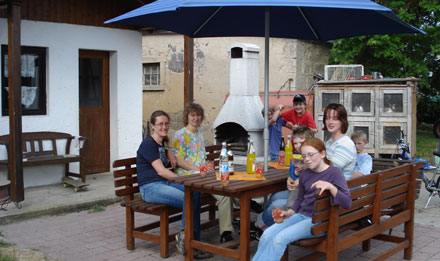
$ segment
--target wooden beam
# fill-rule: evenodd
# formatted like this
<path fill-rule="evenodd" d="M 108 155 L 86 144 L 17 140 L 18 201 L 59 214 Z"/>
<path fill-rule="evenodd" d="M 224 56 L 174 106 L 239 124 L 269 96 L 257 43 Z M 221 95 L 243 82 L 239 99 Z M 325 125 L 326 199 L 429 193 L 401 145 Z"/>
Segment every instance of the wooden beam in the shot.
<path fill-rule="evenodd" d="M 194 51 L 193 46 L 194 48 L 194 43 L 193 38 L 186 36 L 184 36 L 184 107 L 188 104 L 193 103 L 193 82 L 194 60 Z"/>
<path fill-rule="evenodd" d="M 21 90 L 21 40 L 20 36 L 21 32 L 21 1 L 11 1 L 8 5 L 8 72 L 9 70 L 8 85 L 9 89 L 8 96 L 9 124 L 9 131 L 10 135 L 8 160 L 9 162 L 9 178 L 11 182 L 10 192 L 12 200 L 16 202 L 20 202 L 24 200 L 23 170 L 22 161 L 22 127 Z"/>

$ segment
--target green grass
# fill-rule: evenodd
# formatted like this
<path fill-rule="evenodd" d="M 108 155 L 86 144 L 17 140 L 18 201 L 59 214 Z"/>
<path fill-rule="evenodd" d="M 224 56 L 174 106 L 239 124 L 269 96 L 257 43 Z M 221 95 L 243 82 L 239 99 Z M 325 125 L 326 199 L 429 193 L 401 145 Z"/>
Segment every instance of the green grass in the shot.
<path fill-rule="evenodd" d="M 434 136 L 432 124 L 428 124 L 424 123 L 419 125 L 417 131 L 416 158 L 430 159 L 430 164 L 433 164 L 433 153 L 436 149 L 439 139 Z"/>
<path fill-rule="evenodd" d="M 3 248 L 7 248 L 13 245 L 12 243 L 7 242 L 3 240 L 0 240 L 0 261 L 17 261 L 17 258 L 11 256 L 4 253 L 3 252 L 1 249 Z"/>
<path fill-rule="evenodd" d="M 3 240 L 0 240 L 0 248 L 6 248 L 13 245 L 12 243 L 7 242 Z"/>
<path fill-rule="evenodd" d="M 105 210 L 105 207 L 100 205 L 96 205 L 92 206 L 89 210 L 89 213 L 100 212 Z"/>
<path fill-rule="evenodd" d="M 5 254 L 0 251 L 0 261 L 17 261 L 17 258 L 13 257 L 10 256 Z"/>

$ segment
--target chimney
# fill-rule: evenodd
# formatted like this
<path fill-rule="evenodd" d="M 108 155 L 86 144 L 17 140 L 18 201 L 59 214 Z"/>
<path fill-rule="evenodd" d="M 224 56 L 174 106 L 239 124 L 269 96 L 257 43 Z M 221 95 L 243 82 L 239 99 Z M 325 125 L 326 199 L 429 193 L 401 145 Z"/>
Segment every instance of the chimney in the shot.
<path fill-rule="evenodd" d="M 220 143 L 223 141 L 230 143 L 243 143 L 247 144 L 248 137 L 252 138 L 256 150 L 257 156 L 262 156 L 264 152 L 263 135 L 264 123 L 264 119 L 261 112 L 264 106 L 259 96 L 259 52 L 260 48 L 256 45 L 244 43 L 234 43 L 228 47 L 230 58 L 230 89 L 229 96 L 219 113 L 212 126 L 216 131 L 216 143 Z"/>

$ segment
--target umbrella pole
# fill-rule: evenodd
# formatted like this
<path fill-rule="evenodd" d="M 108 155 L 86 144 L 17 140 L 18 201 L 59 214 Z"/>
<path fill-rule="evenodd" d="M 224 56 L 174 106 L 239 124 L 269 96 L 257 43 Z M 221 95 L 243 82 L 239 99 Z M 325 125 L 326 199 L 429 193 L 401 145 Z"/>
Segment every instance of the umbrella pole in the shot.
<path fill-rule="evenodd" d="M 264 73 L 264 130 L 263 134 L 264 140 L 264 171 L 268 171 L 268 165 L 269 143 L 268 119 L 268 108 L 269 104 L 268 100 L 269 84 L 269 45 L 270 23 L 270 11 L 269 7 L 265 7 L 265 50 Z"/>

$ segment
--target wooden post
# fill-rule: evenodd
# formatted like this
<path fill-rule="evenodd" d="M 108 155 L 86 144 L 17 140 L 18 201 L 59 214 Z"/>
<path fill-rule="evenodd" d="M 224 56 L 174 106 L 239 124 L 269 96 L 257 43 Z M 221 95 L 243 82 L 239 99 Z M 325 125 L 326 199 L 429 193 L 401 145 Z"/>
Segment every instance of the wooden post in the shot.
<path fill-rule="evenodd" d="M 9 71 L 8 84 L 9 89 L 8 96 L 9 124 L 10 130 L 9 153 L 8 157 L 9 165 L 9 178 L 11 182 L 10 192 L 12 200 L 16 202 L 24 201 L 23 167 L 22 162 L 22 127 L 21 90 L 21 40 L 20 36 L 21 32 L 21 1 L 10 1 L 8 5 L 8 73 Z"/>
<path fill-rule="evenodd" d="M 412 163 L 411 168 L 410 181 L 410 185 L 408 191 L 407 202 L 406 209 L 410 209 L 410 220 L 404 223 L 404 227 L 405 239 L 409 241 L 409 246 L 404 249 L 404 259 L 408 260 L 412 259 L 413 254 L 414 234 L 414 219 L 415 215 L 414 215 L 416 192 L 416 185 L 417 165 Z M 420 162 L 419 168 L 423 167 Z"/>
<path fill-rule="evenodd" d="M 188 104 L 193 103 L 193 84 L 194 58 L 194 42 L 193 38 L 186 36 L 184 36 L 184 107 Z"/>

